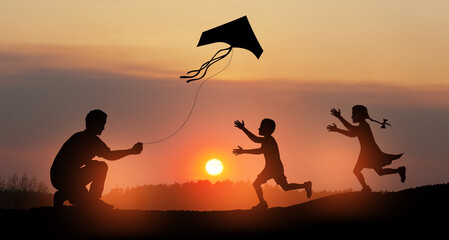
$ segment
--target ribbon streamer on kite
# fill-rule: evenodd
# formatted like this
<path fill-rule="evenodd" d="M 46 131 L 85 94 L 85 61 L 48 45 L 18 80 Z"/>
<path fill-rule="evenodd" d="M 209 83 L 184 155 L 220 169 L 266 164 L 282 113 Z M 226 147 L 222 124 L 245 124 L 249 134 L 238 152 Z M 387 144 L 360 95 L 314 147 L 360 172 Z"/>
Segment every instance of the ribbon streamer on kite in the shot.
<path fill-rule="evenodd" d="M 181 76 L 179 78 L 190 78 L 187 83 L 201 79 L 205 76 L 209 67 L 227 56 L 231 51 L 235 47 L 246 49 L 250 51 L 259 59 L 263 51 L 249 23 L 248 18 L 245 16 L 240 18 L 206 31 L 202 33 L 197 47 L 218 42 L 223 42 L 229 44 L 230 47 L 219 50 L 210 60 L 201 65 L 199 69 L 187 72 L 187 75 Z M 198 78 L 197 76 L 203 71 L 203 72 Z M 219 55 L 222 51 L 225 54 Z"/>

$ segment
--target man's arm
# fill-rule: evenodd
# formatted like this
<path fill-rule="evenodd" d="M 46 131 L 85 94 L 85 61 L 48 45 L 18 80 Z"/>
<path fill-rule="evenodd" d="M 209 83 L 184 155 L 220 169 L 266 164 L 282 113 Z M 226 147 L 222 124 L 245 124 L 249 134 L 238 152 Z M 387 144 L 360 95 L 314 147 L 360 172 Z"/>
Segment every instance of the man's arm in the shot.
<path fill-rule="evenodd" d="M 262 137 L 258 137 L 251 132 L 245 128 L 244 123 L 244 121 L 241 122 L 237 120 L 234 123 L 236 127 L 242 130 L 253 142 L 258 143 L 262 143 L 262 142 L 264 138 Z"/>
<path fill-rule="evenodd" d="M 238 145 L 238 149 L 233 149 L 233 154 L 237 155 L 244 154 L 262 154 L 263 152 L 262 148 L 254 149 L 243 149 L 239 146 Z"/>
<path fill-rule="evenodd" d="M 129 155 L 136 154 L 140 154 L 143 149 L 143 144 L 139 142 L 140 143 L 136 143 L 132 148 L 123 150 L 118 150 L 110 151 L 110 150 L 104 153 L 102 157 L 108 160 L 112 160 L 111 161 L 120 159 Z"/>

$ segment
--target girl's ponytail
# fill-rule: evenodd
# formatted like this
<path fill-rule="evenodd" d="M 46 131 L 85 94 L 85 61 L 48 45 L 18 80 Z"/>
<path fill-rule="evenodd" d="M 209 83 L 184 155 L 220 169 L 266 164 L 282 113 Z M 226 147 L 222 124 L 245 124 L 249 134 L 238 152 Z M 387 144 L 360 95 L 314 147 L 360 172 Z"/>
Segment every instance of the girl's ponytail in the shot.
<path fill-rule="evenodd" d="M 384 117 L 383 122 L 380 122 L 369 117 L 367 118 L 373 122 L 377 122 L 375 123 L 381 124 L 381 128 L 384 129 L 386 128 L 386 125 L 391 126 L 391 124 L 387 123 L 388 119 L 385 119 Z"/>

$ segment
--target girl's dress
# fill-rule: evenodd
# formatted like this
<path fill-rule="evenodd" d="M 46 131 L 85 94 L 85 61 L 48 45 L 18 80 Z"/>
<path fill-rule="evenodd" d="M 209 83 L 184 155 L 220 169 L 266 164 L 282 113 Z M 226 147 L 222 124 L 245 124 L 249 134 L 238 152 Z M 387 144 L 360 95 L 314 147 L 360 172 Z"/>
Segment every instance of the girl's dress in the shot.
<path fill-rule="evenodd" d="M 400 158 L 404 154 L 389 154 L 382 152 L 378 146 L 375 141 L 370 127 L 368 123 L 364 122 L 359 125 L 360 126 L 355 126 L 351 131 L 357 136 L 361 146 L 361 148 L 357 163 L 356 165 L 363 168 L 371 168 L 375 169 L 384 167 L 392 163 L 392 161 Z"/>

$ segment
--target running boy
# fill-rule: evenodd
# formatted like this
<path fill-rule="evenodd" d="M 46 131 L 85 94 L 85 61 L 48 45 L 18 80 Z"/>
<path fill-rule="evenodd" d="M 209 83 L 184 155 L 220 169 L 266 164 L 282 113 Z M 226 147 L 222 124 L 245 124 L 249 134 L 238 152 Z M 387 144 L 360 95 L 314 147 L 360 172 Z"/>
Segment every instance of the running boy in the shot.
<path fill-rule="evenodd" d="M 268 180 L 273 178 L 276 182 L 285 191 L 286 191 L 304 188 L 309 199 L 312 193 L 312 183 L 309 181 L 302 184 L 292 183 L 288 183 L 284 172 L 283 165 L 281 161 L 278 146 L 272 135 L 275 129 L 275 122 L 270 119 L 263 119 L 260 125 L 259 134 L 263 137 L 258 137 L 245 128 L 244 121 L 241 122 L 237 120 L 234 122 L 235 126 L 240 129 L 255 143 L 261 143 L 261 147 L 256 149 L 242 149 L 239 145 L 237 149 L 233 149 L 233 153 L 236 155 L 243 154 L 263 154 L 265 158 L 265 167 L 261 173 L 257 177 L 253 184 L 260 203 L 251 209 L 265 209 L 269 207 L 263 196 L 261 185 L 267 182 Z"/>

